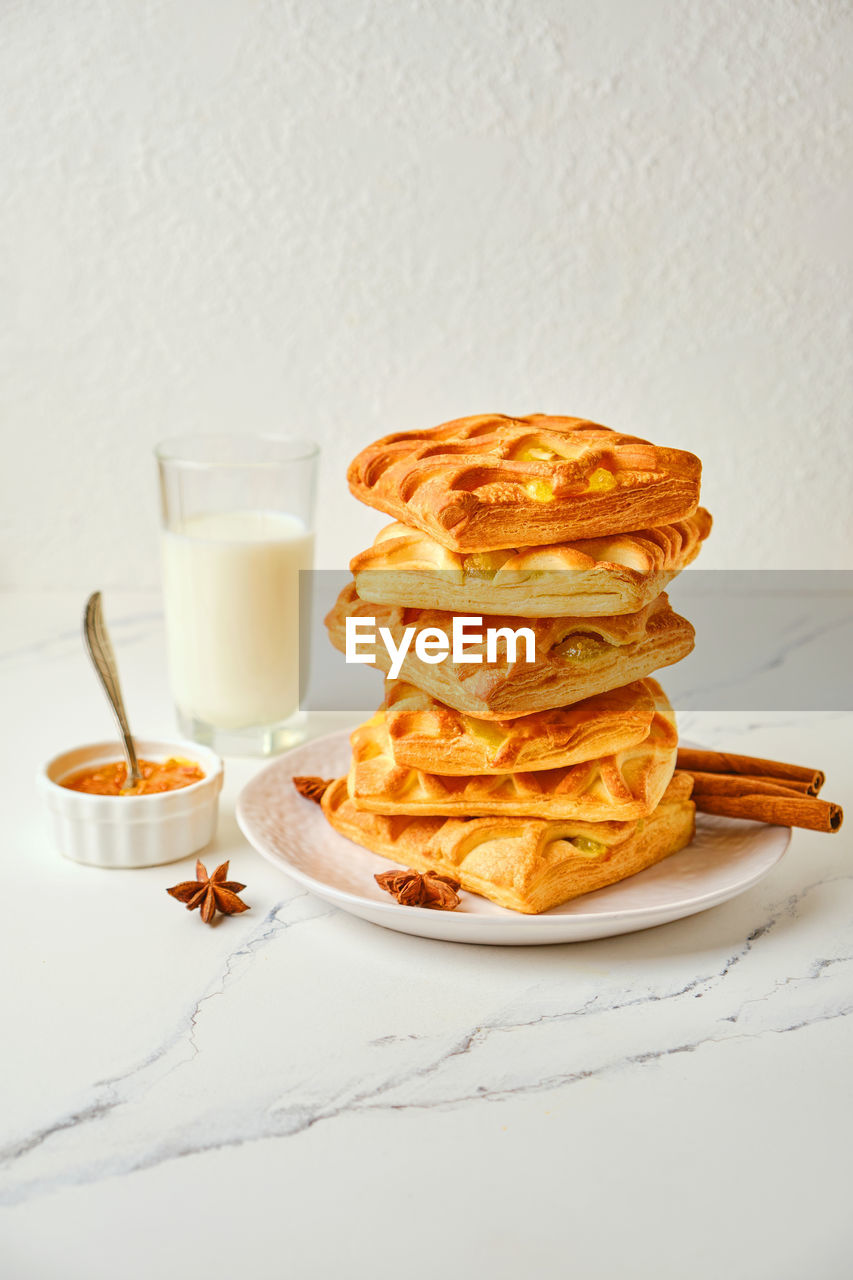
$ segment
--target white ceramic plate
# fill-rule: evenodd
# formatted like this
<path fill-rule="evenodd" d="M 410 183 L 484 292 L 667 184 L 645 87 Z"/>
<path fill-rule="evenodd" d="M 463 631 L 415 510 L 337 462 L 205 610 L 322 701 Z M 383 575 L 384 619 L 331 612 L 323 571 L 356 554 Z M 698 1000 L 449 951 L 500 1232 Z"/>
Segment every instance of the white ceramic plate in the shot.
<path fill-rule="evenodd" d="M 513 912 L 474 894 L 462 893 L 461 904 L 453 913 L 400 906 L 375 883 L 374 874 L 397 865 L 343 838 L 328 825 L 319 807 L 301 797 L 290 782 L 294 775 L 339 776 L 348 770 L 350 756 L 349 733 L 344 731 L 303 745 L 266 767 L 244 787 L 238 798 L 236 812 L 239 825 L 251 844 L 265 857 L 320 898 L 376 924 L 410 934 L 457 942 L 503 945 L 551 944 L 586 940 L 636 931 L 682 918 L 727 901 L 758 883 L 780 859 L 789 845 L 791 829 L 699 814 L 695 839 L 688 848 L 637 875 L 536 916 Z"/>

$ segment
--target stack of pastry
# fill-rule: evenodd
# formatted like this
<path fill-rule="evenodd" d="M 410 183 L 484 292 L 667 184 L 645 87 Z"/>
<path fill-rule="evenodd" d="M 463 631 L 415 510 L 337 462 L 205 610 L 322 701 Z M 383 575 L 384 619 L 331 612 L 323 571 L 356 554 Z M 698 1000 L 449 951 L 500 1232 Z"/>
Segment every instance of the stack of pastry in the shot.
<path fill-rule="evenodd" d="M 322 803 L 328 821 L 348 838 L 404 866 L 451 876 L 465 889 L 521 912 L 537 913 L 640 871 L 690 843 L 694 822 L 690 776 L 675 772 L 677 734 L 672 708 L 651 673 L 686 656 L 693 647 L 693 629 L 670 605 L 663 588 L 698 553 L 712 520 L 699 506 L 700 463 L 693 455 L 626 436 L 585 420 L 539 415 L 518 419 L 490 415 L 457 420 L 431 430 L 393 435 L 367 447 L 350 465 L 349 484 L 356 497 L 396 519 L 351 564 L 353 579 L 326 620 L 332 641 L 343 650 L 347 617 L 371 617 L 398 641 L 407 628 L 451 634 L 453 614 L 482 618 L 482 630 L 527 626 L 535 635 L 535 659 L 528 663 L 523 645 L 486 656 L 483 645 L 471 644 L 462 660 L 424 661 L 410 646 L 396 680 L 386 679 L 385 701 L 374 717 L 353 733 L 350 775 L 327 786 Z M 388 672 L 389 652 L 378 643 L 373 660 Z"/>

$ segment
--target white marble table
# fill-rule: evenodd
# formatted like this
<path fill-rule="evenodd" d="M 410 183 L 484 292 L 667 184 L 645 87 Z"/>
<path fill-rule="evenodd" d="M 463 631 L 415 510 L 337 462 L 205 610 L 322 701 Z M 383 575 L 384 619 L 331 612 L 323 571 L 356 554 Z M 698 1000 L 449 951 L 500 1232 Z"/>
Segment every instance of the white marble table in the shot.
<path fill-rule="evenodd" d="M 60 858 L 51 845 L 33 782 L 37 763 L 57 748 L 110 735 L 110 716 L 81 651 L 79 593 L 2 597 L 0 704 L 2 711 L 3 1004 L 0 1274 L 19 1280 L 103 1280 L 180 1277 L 503 1277 L 838 1277 L 850 1274 L 851 1051 L 853 1047 L 853 822 L 836 838 L 798 832 L 783 863 L 758 887 L 728 905 L 657 930 L 573 946 L 509 949 L 445 945 L 387 932 L 331 910 L 293 885 L 249 848 L 233 821 L 234 796 L 258 764 L 228 760 L 220 832 L 208 863 L 229 858 L 253 910 L 209 929 L 167 897 L 164 888 L 189 874 L 191 862 L 127 873 L 81 867 Z M 853 810 L 849 757 L 853 716 L 689 714 L 681 730 L 714 745 L 817 764 L 828 772 L 827 793 Z M 172 732 L 157 597 L 106 594 L 107 613 L 139 733 Z"/>

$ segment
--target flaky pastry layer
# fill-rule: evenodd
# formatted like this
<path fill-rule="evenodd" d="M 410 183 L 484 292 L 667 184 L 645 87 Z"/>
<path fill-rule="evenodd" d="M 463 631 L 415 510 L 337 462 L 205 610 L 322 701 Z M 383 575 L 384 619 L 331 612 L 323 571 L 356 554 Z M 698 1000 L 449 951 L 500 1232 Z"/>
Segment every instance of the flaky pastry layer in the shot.
<path fill-rule="evenodd" d="M 664 593 L 636 614 L 604 617 L 529 619 L 524 623 L 535 635 L 536 661 L 525 662 L 525 646 L 520 643 L 515 662 L 507 662 L 504 648 L 495 663 L 454 663 L 450 657 L 436 665 L 423 662 L 416 655 L 413 639 L 398 676 L 460 712 L 485 720 L 504 720 L 571 704 L 646 677 L 655 670 L 679 661 L 693 649 L 694 632 L 690 623 L 673 611 Z M 413 626 L 416 632 L 433 627 L 451 635 L 452 615 L 440 611 L 398 608 L 361 601 L 352 582 L 345 587 L 325 620 L 333 645 L 346 652 L 346 617 L 374 618 L 376 627 L 387 627 L 397 645 L 401 644 L 406 627 Z M 375 657 L 375 665 L 387 673 L 392 663 L 385 645 L 378 640 L 374 646 L 363 642 L 361 652 Z M 482 629 L 509 627 L 515 631 L 521 624 L 518 618 L 483 616 Z M 478 653 L 485 659 L 485 644 L 469 646 L 467 655 Z"/>
<path fill-rule="evenodd" d="M 506 817 L 457 818 L 386 816 L 357 809 L 348 795 L 346 778 L 337 779 L 325 791 L 321 805 L 330 824 L 347 838 L 399 864 L 423 872 L 431 870 L 457 878 L 465 890 L 484 896 L 507 908 L 529 914 L 539 913 L 635 874 L 685 847 L 693 837 L 695 808 L 691 800 L 692 778 L 676 771 L 658 807 L 647 818 L 634 821 L 593 823 L 570 820 L 552 821 L 534 818 Z"/>
<path fill-rule="evenodd" d="M 670 524 L 629 533 L 562 544 L 468 553 L 452 551 L 424 532 L 396 522 L 379 532 L 372 546 L 358 555 L 350 563 L 359 597 L 371 602 L 465 613 L 484 613 L 528 617 L 611 615 L 636 612 L 654 599 L 681 570 L 695 559 L 711 529 L 711 515 L 701 507 L 693 515 Z"/>
<path fill-rule="evenodd" d="M 350 488 L 358 499 L 426 532 L 452 551 L 474 551 L 558 543 L 654 527 L 690 516 L 698 505 L 702 464 L 694 455 L 680 450 L 664 448 L 583 419 L 543 415 L 514 418 L 501 415 L 480 415 L 451 421 L 433 429 L 393 434 L 368 446 L 352 461 L 348 473 Z"/>
<path fill-rule="evenodd" d="M 655 712 L 654 682 L 646 679 L 566 706 L 502 721 L 488 721 L 465 715 L 401 679 L 385 681 L 385 722 L 396 763 L 442 775 L 490 774 L 560 768 L 621 751 L 645 740 Z"/>
<path fill-rule="evenodd" d="M 659 684 L 647 681 L 654 688 L 655 710 L 648 734 L 641 743 L 616 753 L 562 768 L 484 775 L 449 776 L 412 768 L 397 762 L 388 731 L 384 708 L 351 734 L 352 762 L 348 777 L 348 793 L 357 808 L 384 814 L 435 815 L 468 817 L 506 815 L 591 821 L 628 820 L 647 816 L 658 804 L 672 776 L 675 766 L 678 740 L 674 713 Z"/>

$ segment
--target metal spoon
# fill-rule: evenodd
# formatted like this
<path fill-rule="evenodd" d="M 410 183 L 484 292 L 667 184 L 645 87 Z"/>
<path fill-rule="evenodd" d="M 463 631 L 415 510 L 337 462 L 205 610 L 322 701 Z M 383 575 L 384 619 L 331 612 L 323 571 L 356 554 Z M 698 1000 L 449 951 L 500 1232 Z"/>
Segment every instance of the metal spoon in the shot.
<path fill-rule="evenodd" d="M 83 630 L 86 647 L 114 713 L 121 736 L 127 764 L 127 772 L 125 782 L 121 789 L 122 795 L 130 791 L 142 780 L 135 747 L 129 726 L 123 701 L 116 662 L 103 616 L 100 592 L 94 592 L 88 600 L 85 609 Z"/>

